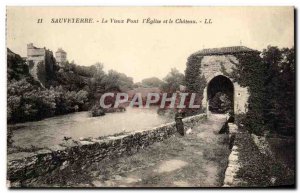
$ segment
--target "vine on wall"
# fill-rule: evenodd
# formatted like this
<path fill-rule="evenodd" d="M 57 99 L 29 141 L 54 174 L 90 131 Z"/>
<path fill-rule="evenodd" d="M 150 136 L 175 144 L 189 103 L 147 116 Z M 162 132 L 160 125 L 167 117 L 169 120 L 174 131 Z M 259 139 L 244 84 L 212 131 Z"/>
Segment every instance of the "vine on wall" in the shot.
<path fill-rule="evenodd" d="M 248 87 L 249 96 L 248 101 L 248 112 L 242 115 L 236 115 L 236 120 L 239 125 L 242 125 L 251 132 L 260 135 L 262 134 L 272 132 L 285 135 L 294 135 L 295 131 L 295 61 L 294 48 L 280 48 L 270 46 L 261 53 L 257 51 L 232 54 L 236 57 L 238 62 L 231 61 L 235 66 L 230 73 L 227 73 L 224 64 L 221 63 L 221 67 L 220 71 L 226 76 L 243 87 Z M 207 83 L 201 72 L 201 61 L 204 57 L 193 55 L 188 58 L 187 67 L 185 73 L 185 78 L 187 87 L 190 92 L 197 92 L 202 101 L 203 95 L 203 91 Z"/>
<path fill-rule="evenodd" d="M 185 82 L 188 92 L 192 93 L 196 93 L 197 95 L 196 99 L 196 103 L 201 105 L 201 102 L 203 98 L 203 92 L 205 87 L 207 83 L 204 76 L 202 75 L 201 68 L 201 62 L 203 58 L 203 56 L 200 57 L 195 55 L 191 55 L 188 59 L 187 61 L 185 73 Z M 202 111 L 202 109 L 198 109 L 198 111 Z"/>
<path fill-rule="evenodd" d="M 221 72 L 228 77 L 242 86 L 249 88 L 248 111 L 243 117 L 242 122 L 246 128 L 253 132 L 258 134 L 265 129 L 265 122 L 263 114 L 264 112 L 264 101 L 265 95 L 264 80 L 266 69 L 262 62 L 259 52 L 249 52 L 245 53 L 238 53 L 234 55 L 239 62 L 235 63 L 235 67 L 231 73 L 227 73 L 224 65 L 221 65 Z M 201 63 L 202 57 L 192 55 L 188 58 L 187 67 L 185 73 L 185 78 L 187 87 L 190 92 L 195 92 L 199 94 L 199 98 L 203 99 L 203 92 L 205 87 L 207 83 L 204 77 L 205 76 L 201 76 Z"/>
<path fill-rule="evenodd" d="M 205 77 L 202 75 L 201 70 L 201 60 L 204 58 L 198 56 L 192 55 L 188 58 L 187 65 L 185 72 L 185 80 L 187 88 L 189 91 L 198 93 L 202 94 L 207 82 L 206 83 Z"/>
<path fill-rule="evenodd" d="M 257 134 L 261 134 L 265 129 L 264 110 L 264 101 L 266 94 L 264 85 L 265 81 L 266 68 L 263 64 L 262 60 L 258 52 L 249 52 L 245 53 L 238 53 L 234 56 L 240 61 L 235 66 L 232 72 L 229 76 L 236 82 L 242 86 L 249 88 L 248 108 L 247 112 L 241 121 L 247 129 L 248 129 L 252 132 Z"/>

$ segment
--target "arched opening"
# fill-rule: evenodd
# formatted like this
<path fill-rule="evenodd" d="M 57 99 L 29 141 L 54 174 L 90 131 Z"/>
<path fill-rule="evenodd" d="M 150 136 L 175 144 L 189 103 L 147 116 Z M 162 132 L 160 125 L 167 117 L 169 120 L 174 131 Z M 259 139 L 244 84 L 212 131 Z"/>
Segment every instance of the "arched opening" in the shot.
<path fill-rule="evenodd" d="M 213 113 L 220 113 L 224 114 L 227 113 L 233 114 L 234 110 L 234 88 L 233 84 L 230 79 L 224 76 L 220 75 L 215 77 L 209 82 L 207 90 L 208 110 Z"/>

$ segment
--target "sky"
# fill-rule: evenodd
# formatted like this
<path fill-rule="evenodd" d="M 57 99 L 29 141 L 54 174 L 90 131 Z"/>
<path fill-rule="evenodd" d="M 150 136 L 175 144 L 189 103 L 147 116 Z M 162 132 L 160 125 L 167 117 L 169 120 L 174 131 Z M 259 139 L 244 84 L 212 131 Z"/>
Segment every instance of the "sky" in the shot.
<path fill-rule="evenodd" d="M 269 45 L 281 47 L 294 47 L 294 7 L 288 7 L 7 7 L 7 40 L 6 45 L 14 52 L 23 56 L 27 56 L 26 45 L 31 42 L 37 47 L 46 47 L 54 52 L 59 48 L 63 48 L 67 53 L 68 61 L 74 60 L 76 64 L 88 66 L 99 62 L 103 63 L 105 72 L 111 69 L 124 73 L 134 78 L 135 83 L 143 79 L 154 76 L 163 79 L 172 68 L 176 68 L 183 73 L 186 67 L 186 62 L 189 55 L 204 48 L 209 48 L 233 46 L 244 46 L 261 51 Z M 177 19 L 196 20 L 198 24 L 161 24 L 149 24 L 140 22 L 146 18 L 162 20 Z M 94 23 L 51 23 L 52 18 L 92 18 Z M 139 23 L 101 23 L 102 18 L 109 20 L 112 18 L 120 20 L 139 20 Z M 203 24 L 204 19 L 211 19 L 212 24 Z M 43 23 L 36 23 L 39 18 L 43 18 Z"/>

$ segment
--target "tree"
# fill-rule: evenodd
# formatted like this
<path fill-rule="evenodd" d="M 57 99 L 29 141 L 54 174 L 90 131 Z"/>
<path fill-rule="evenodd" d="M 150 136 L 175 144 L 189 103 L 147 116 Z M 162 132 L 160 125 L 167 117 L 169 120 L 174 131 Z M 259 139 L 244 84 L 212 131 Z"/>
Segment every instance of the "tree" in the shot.
<path fill-rule="evenodd" d="M 235 55 L 239 62 L 236 65 L 232 72 L 228 76 L 235 82 L 244 87 L 249 87 L 248 109 L 247 113 L 246 113 L 241 122 L 243 122 L 244 126 L 251 132 L 258 134 L 262 134 L 265 129 L 266 131 L 265 119 L 264 114 L 266 95 L 265 82 L 266 68 L 262 61 L 262 58 L 260 57 L 260 53 L 255 51 L 256 52 L 237 53 Z"/>
<path fill-rule="evenodd" d="M 263 50 L 262 55 L 263 61 L 267 68 L 266 80 L 265 87 L 266 85 L 266 90 L 265 117 L 267 121 L 267 125 L 270 130 L 274 132 L 289 135 L 293 135 L 295 132 L 295 61 L 294 48 L 286 48 L 280 49 L 277 47 L 272 46 L 268 46 L 268 48 Z"/>
<path fill-rule="evenodd" d="M 161 86 L 161 90 L 165 92 L 172 93 L 173 93 L 180 89 L 180 85 L 184 85 L 184 74 L 180 73 L 176 68 L 172 68 L 171 70 L 168 74 L 163 80 L 164 80 L 163 84 Z"/>
<path fill-rule="evenodd" d="M 28 65 L 26 65 L 25 60 L 22 59 L 20 55 L 14 53 L 9 49 L 7 47 L 7 77 L 8 81 L 15 80 L 19 80 L 30 76 L 29 71 Z"/>
<path fill-rule="evenodd" d="M 134 82 L 133 88 L 138 88 L 143 87 L 143 84 L 140 82 L 136 82 L 135 84 Z"/>
<path fill-rule="evenodd" d="M 130 77 L 129 77 L 122 73 L 116 72 L 118 71 L 110 70 L 107 75 L 106 77 L 105 75 L 103 82 L 105 86 L 105 91 L 111 91 L 118 90 L 125 91 L 129 90 L 133 88 L 133 79 Z"/>
<path fill-rule="evenodd" d="M 204 89 L 206 85 L 206 80 L 201 70 L 201 62 L 203 58 L 202 56 L 198 56 L 193 54 L 188 59 L 186 64 L 185 77 L 185 82 L 187 90 L 190 94 L 192 93 L 196 93 L 195 103 L 201 105 L 202 105 L 201 100 L 202 102 Z M 189 114 L 194 114 L 199 113 L 205 109 L 200 108 L 198 109 L 186 109 L 188 115 Z M 190 95 L 188 100 L 189 101 L 190 99 Z"/>
<path fill-rule="evenodd" d="M 69 113 L 84 110 L 88 110 L 100 97 L 103 93 L 111 91 L 125 91 L 133 88 L 133 79 L 122 73 L 112 70 L 111 70 L 106 74 L 103 69 L 103 64 L 99 62 L 91 66 L 83 66 L 77 65 L 73 62 L 68 62 L 62 67 L 56 66 L 54 63 L 54 73 L 44 89 L 29 73 L 28 67 L 23 59 L 18 55 L 12 52 L 8 49 L 7 63 L 8 67 L 7 98 L 7 120 L 12 123 L 38 120 L 47 117 Z M 52 60 L 48 62 L 53 62 Z"/>
<path fill-rule="evenodd" d="M 210 111 L 216 113 L 226 113 L 231 111 L 232 107 L 232 102 L 227 94 L 223 92 L 217 92 L 214 96 L 210 101 Z"/>
<path fill-rule="evenodd" d="M 203 92 L 206 85 L 206 81 L 204 76 L 202 75 L 201 68 L 201 61 L 203 57 L 198 57 L 194 55 L 191 55 L 188 59 L 186 66 L 185 75 L 185 80 L 186 86 L 189 92 L 199 93 L 198 94 L 203 97 Z"/>

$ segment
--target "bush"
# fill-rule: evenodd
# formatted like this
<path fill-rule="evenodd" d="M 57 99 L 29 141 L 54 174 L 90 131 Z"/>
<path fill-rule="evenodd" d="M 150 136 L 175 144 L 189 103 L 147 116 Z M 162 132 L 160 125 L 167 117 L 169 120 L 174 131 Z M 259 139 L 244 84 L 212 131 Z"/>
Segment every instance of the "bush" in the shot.
<path fill-rule="evenodd" d="M 185 83 L 187 88 L 189 92 L 192 92 L 200 94 L 202 97 L 204 89 L 206 85 L 207 84 L 204 76 L 201 76 L 202 72 L 201 71 L 201 61 L 203 57 L 198 57 L 194 55 L 191 55 L 188 59 L 186 66 L 185 75 Z"/>
<path fill-rule="evenodd" d="M 269 131 L 287 135 L 295 135 L 295 61 L 294 48 L 289 49 L 287 48 L 280 49 L 276 47 L 268 46 L 268 48 L 264 49 L 260 57 L 258 53 L 247 53 L 235 54 L 239 61 L 239 62 L 230 77 L 242 86 L 248 86 L 250 94 L 248 101 L 249 104 L 248 111 L 240 121 L 252 132 L 259 135 L 263 134 L 265 131 Z"/>
<path fill-rule="evenodd" d="M 97 105 L 95 105 L 91 108 L 90 113 L 90 115 L 93 117 L 101 116 L 105 115 L 105 113 L 104 109 Z"/>
<path fill-rule="evenodd" d="M 84 110 L 84 107 L 88 101 L 88 95 L 87 91 L 81 90 L 77 92 L 73 91 L 66 91 L 61 87 L 52 87 L 49 89 L 41 88 L 33 85 L 29 83 L 27 79 L 23 79 L 19 81 L 14 80 L 8 83 L 7 110 L 8 108 L 8 122 L 18 122 L 38 120 L 43 118 L 77 111 Z"/>
<path fill-rule="evenodd" d="M 264 111 L 264 107 L 266 92 L 264 84 L 265 82 L 266 68 L 263 64 L 262 59 L 259 54 L 259 52 L 248 52 L 246 53 L 239 53 L 235 55 L 239 61 L 233 71 L 229 76 L 234 81 L 240 84 L 241 86 L 249 88 L 249 93 L 250 95 L 248 101 L 248 111 L 245 116 L 245 120 L 241 121 L 245 124 L 246 128 L 249 128 L 251 132 L 258 134 L 262 134 L 265 129 L 265 122 Z"/>

